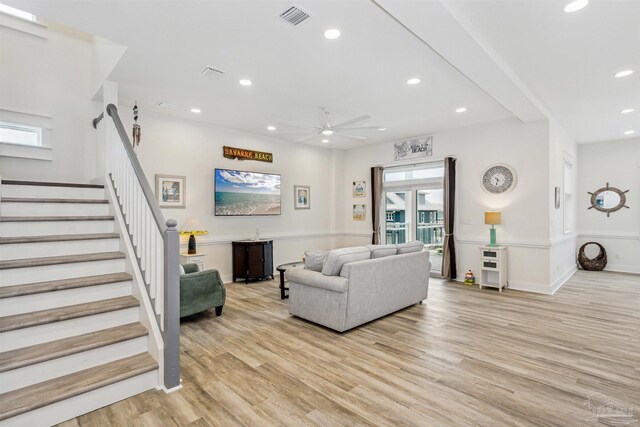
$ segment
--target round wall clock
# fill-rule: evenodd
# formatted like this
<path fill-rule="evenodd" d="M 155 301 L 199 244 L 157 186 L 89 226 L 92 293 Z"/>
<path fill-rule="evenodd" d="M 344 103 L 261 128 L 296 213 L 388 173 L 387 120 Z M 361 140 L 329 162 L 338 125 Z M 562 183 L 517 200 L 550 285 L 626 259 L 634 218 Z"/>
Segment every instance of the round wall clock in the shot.
<path fill-rule="evenodd" d="M 485 170 L 482 176 L 482 186 L 484 190 L 492 194 L 502 194 L 507 192 L 514 188 L 516 183 L 516 174 L 514 169 L 510 166 L 503 164 L 497 164 L 489 167 Z"/>

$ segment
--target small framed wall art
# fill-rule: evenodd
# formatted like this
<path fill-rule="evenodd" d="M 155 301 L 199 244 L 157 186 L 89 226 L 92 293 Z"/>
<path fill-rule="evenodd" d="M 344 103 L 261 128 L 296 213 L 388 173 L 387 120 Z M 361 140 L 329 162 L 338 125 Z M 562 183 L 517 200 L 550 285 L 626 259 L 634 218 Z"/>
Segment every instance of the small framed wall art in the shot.
<path fill-rule="evenodd" d="M 310 186 L 294 185 L 294 209 L 310 209 Z"/>
<path fill-rule="evenodd" d="M 163 175 L 157 174 L 155 175 L 156 185 L 156 197 L 161 208 L 186 208 L 186 176 Z"/>
<path fill-rule="evenodd" d="M 353 207 L 353 220 L 356 221 L 365 221 L 366 217 L 366 205 L 364 204 L 354 204 Z"/>

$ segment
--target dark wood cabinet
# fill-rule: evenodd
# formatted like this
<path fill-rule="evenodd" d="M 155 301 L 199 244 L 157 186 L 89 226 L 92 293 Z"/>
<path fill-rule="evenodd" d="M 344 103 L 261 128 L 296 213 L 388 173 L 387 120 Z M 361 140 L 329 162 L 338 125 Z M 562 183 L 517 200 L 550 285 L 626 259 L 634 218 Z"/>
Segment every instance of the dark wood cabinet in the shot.
<path fill-rule="evenodd" d="M 255 280 L 274 279 L 273 266 L 273 240 L 248 240 L 244 241 L 232 241 L 233 251 L 233 283 L 238 279 L 244 279 L 246 284 L 251 280 Z"/>

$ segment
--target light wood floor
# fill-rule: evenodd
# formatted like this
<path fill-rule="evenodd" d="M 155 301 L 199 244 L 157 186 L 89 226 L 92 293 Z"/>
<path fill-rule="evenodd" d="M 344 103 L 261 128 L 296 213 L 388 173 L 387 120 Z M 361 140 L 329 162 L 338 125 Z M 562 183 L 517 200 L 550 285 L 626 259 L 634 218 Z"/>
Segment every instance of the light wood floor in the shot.
<path fill-rule="evenodd" d="M 349 425 L 401 426 L 530 425 L 555 426 L 597 425 L 586 402 L 588 395 L 601 392 L 592 399 L 614 399 L 640 417 L 640 276 L 580 271 L 552 297 L 514 291 L 481 290 L 461 284 L 432 280 L 428 301 L 341 334 L 289 316 L 286 302 L 280 302 L 276 282 L 227 285 L 227 304 L 220 318 L 209 312 L 182 322 L 182 390 L 172 394 L 150 391 L 70 421 L 63 426 L 141 425 L 145 426 L 274 425 L 344 426 Z"/>

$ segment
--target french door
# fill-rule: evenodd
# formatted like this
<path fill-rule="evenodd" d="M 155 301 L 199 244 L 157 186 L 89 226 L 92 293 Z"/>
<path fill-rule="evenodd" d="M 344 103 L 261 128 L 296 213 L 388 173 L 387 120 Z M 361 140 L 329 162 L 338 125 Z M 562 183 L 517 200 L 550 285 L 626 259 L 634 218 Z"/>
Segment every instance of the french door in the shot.
<path fill-rule="evenodd" d="M 431 270 L 434 275 L 441 274 L 444 231 L 444 207 L 443 168 L 440 163 L 418 170 L 410 170 L 392 171 L 385 177 L 384 192 L 385 243 L 390 244 L 405 243 L 412 240 L 417 240 L 422 242 L 430 253 Z M 409 179 L 402 179 L 403 175 Z"/>

